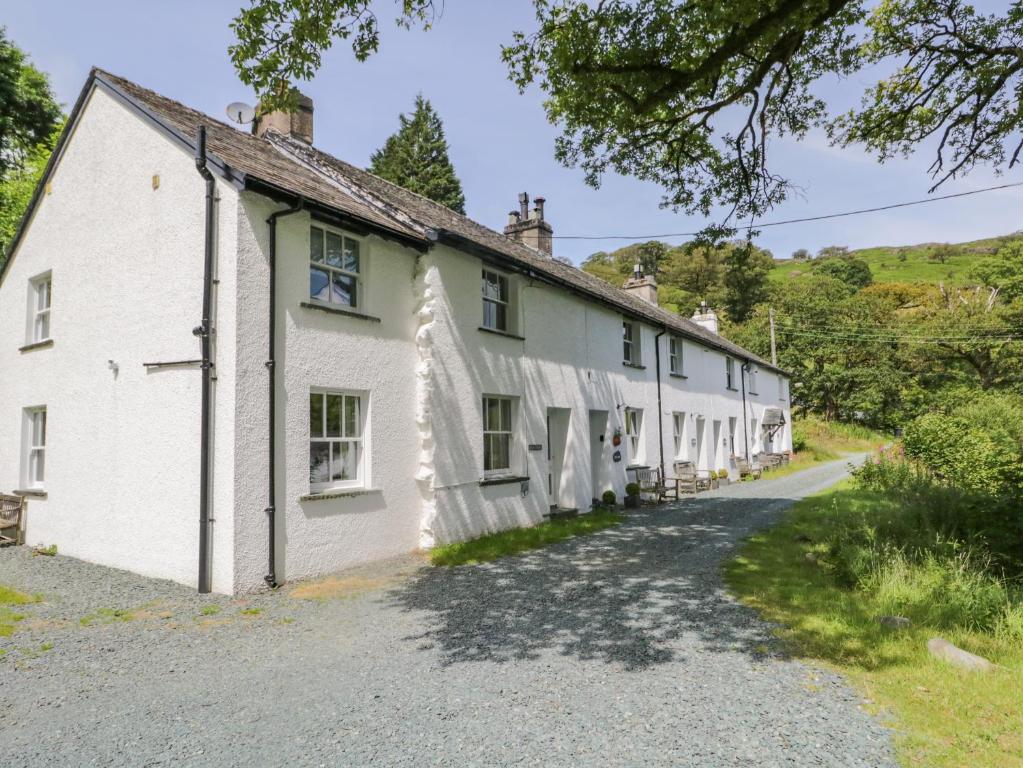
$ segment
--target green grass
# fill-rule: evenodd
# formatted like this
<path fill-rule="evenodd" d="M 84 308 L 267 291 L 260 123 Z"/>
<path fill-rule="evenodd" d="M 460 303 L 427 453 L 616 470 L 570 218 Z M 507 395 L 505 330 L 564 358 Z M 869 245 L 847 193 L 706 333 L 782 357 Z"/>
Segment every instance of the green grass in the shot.
<path fill-rule="evenodd" d="M 483 536 L 472 540 L 439 546 L 430 551 L 430 559 L 435 566 L 452 566 L 485 562 L 539 548 L 567 538 L 587 534 L 618 525 L 623 519 L 622 515 L 615 511 L 599 509 L 577 517 L 548 521 L 532 527 L 517 528 Z"/>
<path fill-rule="evenodd" d="M 884 246 L 854 250 L 851 254 L 868 262 L 875 282 L 881 283 L 902 282 L 912 283 L 919 282 L 957 286 L 971 284 L 969 274 L 978 257 L 996 252 L 999 247 L 1007 242 L 1020 238 L 1017 234 L 955 244 L 957 252 L 944 263 L 929 260 L 934 244 L 922 244 L 902 247 Z M 776 260 L 775 269 L 770 272 L 770 279 L 777 281 L 797 278 L 810 272 L 812 264 L 805 262 L 796 262 L 789 260 Z"/>
<path fill-rule="evenodd" d="M 848 454 L 865 452 L 877 449 L 888 440 L 883 434 L 858 425 L 846 424 L 838 422 L 829 422 L 814 416 L 793 419 L 794 453 L 789 463 L 773 470 L 765 472 L 763 478 L 768 479 L 777 478 L 807 469 L 817 464 L 837 460 Z"/>
<path fill-rule="evenodd" d="M 28 595 L 12 588 L 0 584 L 0 637 L 10 636 L 14 632 L 16 623 L 22 620 L 24 616 L 9 607 L 37 602 L 41 599 L 37 596 Z"/>
<path fill-rule="evenodd" d="M 857 489 L 847 484 L 797 503 L 782 524 L 752 537 L 735 560 L 726 565 L 726 581 L 743 602 L 758 609 L 770 621 L 780 624 L 779 634 L 801 655 L 842 672 L 871 701 L 870 708 L 888 719 L 896 731 L 899 758 L 904 765 L 940 768 L 1023 766 L 1023 637 L 1020 633 L 978 632 L 928 625 L 927 619 L 914 614 L 914 627 L 901 633 L 880 627 L 876 617 L 893 612 L 891 591 L 874 593 L 841 587 L 828 561 L 827 541 L 847 516 L 898 512 L 899 501 L 878 492 Z M 965 673 L 932 658 L 925 649 L 926 640 L 937 635 L 995 662 L 1000 667 L 991 673 Z M 819 563 L 807 562 L 806 552 L 817 553 Z"/>

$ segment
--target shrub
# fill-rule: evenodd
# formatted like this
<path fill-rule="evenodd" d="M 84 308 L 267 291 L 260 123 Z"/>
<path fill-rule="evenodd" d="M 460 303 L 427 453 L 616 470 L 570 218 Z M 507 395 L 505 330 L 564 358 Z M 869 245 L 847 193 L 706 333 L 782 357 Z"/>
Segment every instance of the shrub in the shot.
<path fill-rule="evenodd" d="M 729 471 L 726 469 L 721 469 L 717 471 L 717 477 L 720 479 L 724 479 L 729 477 Z"/>
<path fill-rule="evenodd" d="M 640 488 L 639 483 L 631 482 L 626 485 L 625 490 L 627 496 L 637 496 L 640 492 Z"/>
<path fill-rule="evenodd" d="M 906 430 L 904 441 L 906 455 L 917 460 L 938 477 L 953 486 L 987 494 L 1000 495 L 1006 492 L 1015 484 L 1019 456 L 1010 445 L 994 440 L 988 432 L 965 418 L 932 413 L 920 417 L 913 421 Z"/>
<path fill-rule="evenodd" d="M 609 506 L 615 506 L 617 502 L 617 496 L 613 490 L 606 490 L 602 495 L 602 501 L 604 505 Z"/>
<path fill-rule="evenodd" d="M 805 451 L 807 448 L 807 433 L 802 422 L 794 422 L 792 428 L 792 446 L 793 452 L 798 453 Z"/>

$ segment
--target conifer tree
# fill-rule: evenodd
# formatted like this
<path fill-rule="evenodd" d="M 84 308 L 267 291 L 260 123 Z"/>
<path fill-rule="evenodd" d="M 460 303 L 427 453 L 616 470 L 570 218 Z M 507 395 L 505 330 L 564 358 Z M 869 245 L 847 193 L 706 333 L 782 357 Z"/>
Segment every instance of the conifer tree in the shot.
<path fill-rule="evenodd" d="M 442 123 L 429 101 L 419 94 L 416 99 L 412 115 L 400 115 L 400 129 L 388 139 L 383 147 L 371 156 L 370 172 L 407 189 L 464 214 L 465 200 L 461 183 L 450 160 Z"/>

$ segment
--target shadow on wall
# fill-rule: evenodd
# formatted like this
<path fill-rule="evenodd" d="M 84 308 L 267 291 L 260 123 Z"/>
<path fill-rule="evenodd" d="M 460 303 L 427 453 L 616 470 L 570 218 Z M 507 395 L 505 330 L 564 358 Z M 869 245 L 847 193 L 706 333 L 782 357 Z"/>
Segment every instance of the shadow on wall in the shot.
<path fill-rule="evenodd" d="M 754 612 L 726 597 L 720 575 L 720 563 L 750 531 L 772 521 L 780 499 L 701 499 L 698 521 L 691 519 L 693 499 L 631 516 L 622 526 L 590 536 L 572 539 L 546 549 L 477 566 L 427 568 L 385 597 L 398 610 L 425 612 L 426 632 L 405 639 L 420 644 L 420 649 L 440 651 L 442 664 L 479 661 L 498 662 L 535 659 L 550 651 L 582 660 L 598 660 L 634 671 L 686 659 L 679 642 L 684 635 L 690 648 L 694 639 L 707 651 L 729 653 L 740 652 L 762 659 L 763 645 L 777 646 L 767 626 L 754 619 Z"/>

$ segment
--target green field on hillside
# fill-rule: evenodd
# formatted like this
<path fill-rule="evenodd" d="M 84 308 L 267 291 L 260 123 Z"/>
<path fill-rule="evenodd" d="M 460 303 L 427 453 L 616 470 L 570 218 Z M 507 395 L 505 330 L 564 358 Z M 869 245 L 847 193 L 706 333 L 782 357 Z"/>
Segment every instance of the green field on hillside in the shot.
<path fill-rule="evenodd" d="M 1005 243 L 1023 238 L 1023 234 L 1015 233 L 1010 235 L 960 243 L 952 245 L 954 251 L 944 263 L 931 259 L 938 243 L 931 243 L 906 246 L 882 246 L 850 251 L 851 255 L 865 260 L 869 265 L 875 282 L 923 282 L 936 284 L 940 282 L 952 286 L 969 284 L 969 273 L 977 257 L 994 253 Z M 775 269 L 770 272 L 770 279 L 778 281 L 796 278 L 811 271 L 813 262 L 785 260 L 775 260 Z"/>

